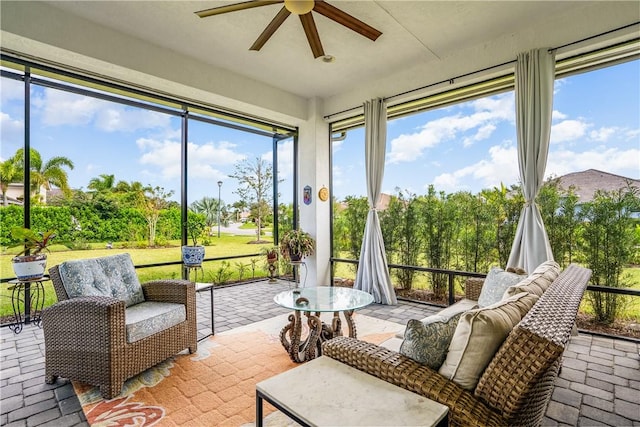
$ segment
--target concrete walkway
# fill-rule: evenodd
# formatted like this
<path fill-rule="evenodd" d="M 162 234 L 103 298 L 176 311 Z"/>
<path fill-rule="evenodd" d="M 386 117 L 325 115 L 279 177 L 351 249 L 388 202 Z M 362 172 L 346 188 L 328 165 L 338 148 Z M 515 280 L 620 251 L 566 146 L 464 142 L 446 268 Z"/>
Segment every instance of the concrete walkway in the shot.
<path fill-rule="evenodd" d="M 543 426 L 640 426 L 640 364 L 638 343 L 586 335 L 580 335 L 572 338 L 564 356 L 563 365 Z M 42 330 L 29 324 L 16 336 L 6 327 L 0 328 L 0 426 L 87 426 L 78 400 L 70 383 L 60 378 L 55 385 L 47 385 L 44 381 L 44 343 Z M 220 332 L 288 312 L 273 303 L 273 295 L 290 287 L 286 281 L 273 284 L 262 281 L 253 283 L 215 289 L 215 331 Z M 398 306 L 369 305 L 358 313 L 402 324 L 413 318 L 421 318 L 439 309 L 416 303 L 401 302 Z M 199 338 L 210 333 L 210 293 L 206 291 L 197 294 Z"/>

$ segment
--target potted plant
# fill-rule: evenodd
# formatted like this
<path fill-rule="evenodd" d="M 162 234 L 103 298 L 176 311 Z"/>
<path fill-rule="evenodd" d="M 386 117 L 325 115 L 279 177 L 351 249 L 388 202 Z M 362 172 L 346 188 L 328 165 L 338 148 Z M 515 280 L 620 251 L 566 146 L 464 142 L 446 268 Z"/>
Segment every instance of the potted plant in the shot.
<path fill-rule="evenodd" d="M 13 238 L 22 242 L 23 246 L 23 250 L 16 256 L 12 259 L 12 264 L 16 277 L 20 280 L 29 280 L 42 278 L 46 269 L 47 255 L 41 251 L 49 251 L 48 247 L 56 236 L 53 231 L 41 232 L 36 232 L 28 228 L 19 227 L 15 227 L 10 231 Z"/>
<path fill-rule="evenodd" d="M 187 223 L 186 225 L 187 233 L 194 245 L 186 245 L 182 246 L 182 254 L 183 264 L 188 267 L 194 267 L 201 266 L 205 253 L 205 247 L 198 244 L 198 239 L 202 234 L 206 226 L 206 224 L 204 216 L 190 211 L 189 210 Z"/>
<path fill-rule="evenodd" d="M 280 242 L 280 252 L 284 258 L 294 262 L 299 261 L 306 256 L 313 255 L 314 251 L 315 241 L 311 235 L 299 229 L 296 229 L 285 232 Z"/>
<path fill-rule="evenodd" d="M 279 248 L 276 246 L 268 246 L 263 248 L 262 249 L 262 253 L 266 255 L 267 262 L 267 266 L 269 273 L 269 282 L 272 283 L 276 282 L 275 275 L 277 267 L 276 265 L 278 260 L 278 254 Z"/>
<path fill-rule="evenodd" d="M 265 256 L 266 254 L 267 262 L 267 263 L 272 264 L 276 262 L 277 262 L 279 248 L 276 246 L 268 246 L 263 248 L 262 247 L 262 252 Z"/>

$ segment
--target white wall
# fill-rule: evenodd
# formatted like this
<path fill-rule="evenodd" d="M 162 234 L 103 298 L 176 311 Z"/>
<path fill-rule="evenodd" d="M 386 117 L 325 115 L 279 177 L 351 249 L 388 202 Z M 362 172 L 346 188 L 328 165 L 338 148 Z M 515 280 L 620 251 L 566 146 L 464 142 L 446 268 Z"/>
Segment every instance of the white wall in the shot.
<path fill-rule="evenodd" d="M 316 251 L 315 255 L 306 259 L 307 269 L 306 286 L 321 286 L 330 284 L 330 266 L 329 262 L 330 252 L 330 218 L 329 218 L 331 198 L 323 203 L 318 197 L 318 192 L 322 186 L 329 187 L 329 152 L 330 148 L 328 126 L 324 121 L 321 113 L 323 107 L 321 99 L 311 99 L 308 103 L 309 116 L 307 121 L 299 127 L 299 183 L 298 194 L 301 229 L 310 233 L 316 240 Z M 306 185 L 312 186 L 312 195 L 311 204 L 305 205 L 303 201 L 303 190 Z M 301 279 L 301 284 L 305 279 L 304 275 Z"/>

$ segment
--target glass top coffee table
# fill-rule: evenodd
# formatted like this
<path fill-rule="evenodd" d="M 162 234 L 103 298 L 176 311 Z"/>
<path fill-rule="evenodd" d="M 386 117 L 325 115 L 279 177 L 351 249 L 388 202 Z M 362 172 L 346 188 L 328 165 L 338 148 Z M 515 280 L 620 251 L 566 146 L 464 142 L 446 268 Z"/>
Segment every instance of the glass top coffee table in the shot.
<path fill-rule="evenodd" d="M 355 310 L 365 307 L 373 302 L 373 297 L 365 292 L 350 288 L 321 286 L 317 287 L 294 289 L 277 294 L 274 298 L 276 304 L 295 311 L 288 316 L 289 323 L 280 331 L 280 339 L 284 347 L 293 361 L 299 363 L 313 359 L 321 355 L 321 346 L 323 342 L 337 336 L 342 336 L 342 321 L 339 314 L 342 313 L 347 324 L 350 337 L 356 338 L 356 327 L 352 315 Z M 333 312 L 333 318 L 330 326 L 326 324 L 320 319 L 321 312 Z M 306 337 L 302 339 L 302 323 L 301 312 L 307 317 L 307 323 L 309 331 Z"/>

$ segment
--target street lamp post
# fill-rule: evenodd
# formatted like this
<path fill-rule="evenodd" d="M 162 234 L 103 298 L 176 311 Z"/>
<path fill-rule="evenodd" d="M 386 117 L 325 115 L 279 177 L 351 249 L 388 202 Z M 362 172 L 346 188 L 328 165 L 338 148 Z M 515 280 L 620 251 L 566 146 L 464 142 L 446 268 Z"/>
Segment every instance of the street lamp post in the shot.
<path fill-rule="evenodd" d="M 217 236 L 218 234 L 218 238 L 220 238 L 220 226 L 221 228 L 220 222 L 221 202 L 221 187 L 223 183 L 222 181 L 218 181 L 217 183 L 219 188 L 218 201 L 217 217 L 218 231 Z"/>

